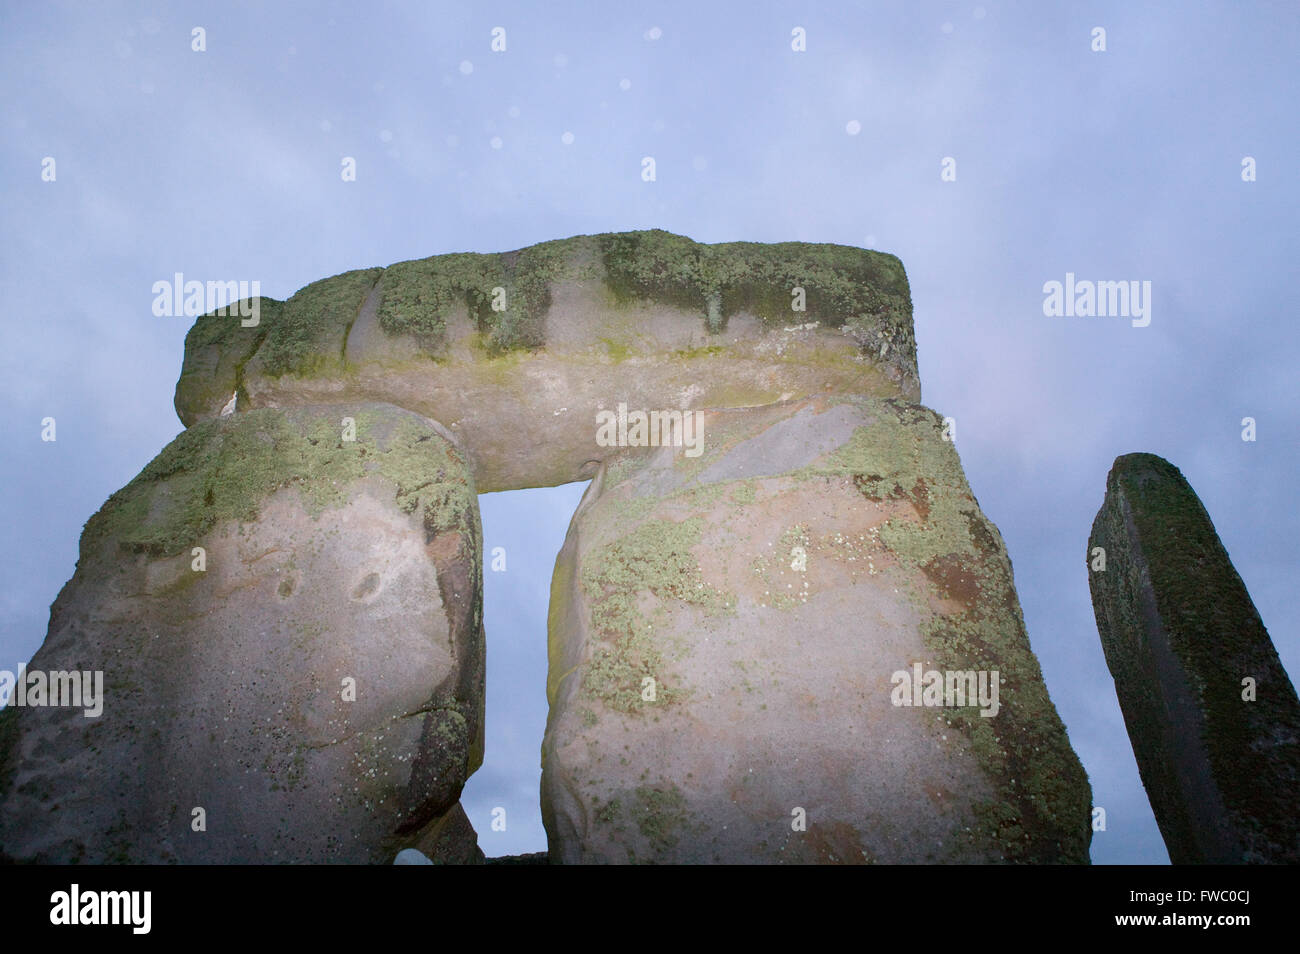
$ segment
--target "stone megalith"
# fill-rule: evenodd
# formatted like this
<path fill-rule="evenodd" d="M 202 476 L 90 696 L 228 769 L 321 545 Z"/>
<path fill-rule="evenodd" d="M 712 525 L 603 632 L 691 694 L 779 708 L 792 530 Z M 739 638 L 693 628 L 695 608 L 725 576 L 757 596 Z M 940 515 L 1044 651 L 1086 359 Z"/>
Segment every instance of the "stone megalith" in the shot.
<path fill-rule="evenodd" d="M 593 414 L 599 407 L 696 408 L 757 406 L 826 392 L 920 399 L 907 279 L 897 257 L 864 249 L 803 243 L 703 245 L 661 230 L 568 238 L 502 254 L 454 254 L 347 273 L 309 285 L 282 303 L 263 297 L 256 325 L 221 315 L 202 316 L 189 333 L 174 405 L 184 425 L 216 416 L 236 393 L 238 410 L 359 400 L 389 402 L 442 422 L 458 437 L 471 461 L 479 493 L 588 480 L 611 450 L 593 443 Z"/>
<path fill-rule="evenodd" d="M 1175 465 L 1153 454 L 1135 453 L 1117 458 L 1108 476 L 1106 494 L 1089 537 L 1089 581 L 1098 629 L 1140 773 L 1173 864 L 1300 863 L 1300 818 L 1295 810 L 1300 792 L 1300 703 L 1259 615 L 1197 495 Z"/>
<path fill-rule="evenodd" d="M 543 750 L 543 814 L 555 862 L 894 863 L 1087 862 L 1090 788 L 1050 700 L 1025 632 L 1006 551 L 998 532 L 980 511 L 935 412 L 897 400 L 835 395 L 703 415 L 704 450 L 694 458 L 674 447 L 607 460 L 584 496 L 556 565 L 550 611 L 549 719 Z M 912 686 L 933 671 L 964 692 L 952 707 Z"/>
<path fill-rule="evenodd" d="M 78 571 L 54 605 L 49 633 L 31 668 L 103 669 L 107 699 L 99 720 L 38 708 L 0 716 L 0 851 L 24 860 L 389 860 L 409 846 L 436 861 L 480 859 L 458 793 L 482 756 L 481 544 L 475 493 L 593 479 L 557 561 L 551 603 L 542 799 L 552 861 L 1087 862 L 1090 792 L 1027 641 L 1004 544 L 975 501 L 939 419 L 921 401 L 907 275 L 895 256 L 829 244 L 702 244 L 660 230 L 568 238 L 502 254 L 458 253 L 346 273 L 311 284 L 284 301 L 263 298 L 199 318 L 189 333 L 174 405 L 187 430 L 86 525 Z M 205 808 L 207 834 L 191 831 L 193 809 Z M 343 701 L 341 679 L 356 677 L 356 702 Z M 339 436 L 345 418 L 355 419 L 356 441 Z M 201 545 L 207 569 L 190 568 Z"/>
<path fill-rule="evenodd" d="M 482 860 L 458 799 L 465 779 L 481 763 L 484 660 L 481 603 L 481 537 L 475 488 L 456 444 L 441 426 L 403 409 L 373 403 L 250 412 L 198 423 L 180 435 L 86 523 L 76 572 L 53 605 L 48 635 L 28 671 L 103 673 L 98 716 L 66 707 L 14 706 L 0 714 L 0 852 L 12 860 L 67 863 L 384 862 L 407 846 L 444 861 Z"/>

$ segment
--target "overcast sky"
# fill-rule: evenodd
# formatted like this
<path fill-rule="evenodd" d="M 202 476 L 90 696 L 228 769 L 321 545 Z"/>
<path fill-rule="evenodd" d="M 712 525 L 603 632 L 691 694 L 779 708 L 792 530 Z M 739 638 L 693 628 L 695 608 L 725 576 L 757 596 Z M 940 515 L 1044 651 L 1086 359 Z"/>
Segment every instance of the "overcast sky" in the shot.
<path fill-rule="evenodd" d="M 283 299 L 308 282 L 347 270 L 453 251 L 504 251 L 575 234 L 659 227 L 706 242 L 800 240 L 866 246 L 898 254 L 911 279 L 924 403 L 957 420 L 957 446 L 976 498 L 1007 541 L 1032 644 L 1109 825 L 1092 840 L 1095 863 L 1167 862 L 1132 755 L 1093 619 L 1084 562 L 1087 536 L 1115 456 L 1149 450 L 1179 465 L 1207 507 L 1291 674 L 1300 673 L 1300 637 L 1292 592 L 1300 556 L 1297 475 L 1297 187 L 1300 9 L 1295 3 L 938 3 L 555 3 L 5 4 L 0 11 L 0 207 L 5 225 L 0 271 L 8 307 L 0 338 L 0 488 L 0 669 L 28 660 L 44 637 L 50 603 L 74 569 L 81 524 L 181 430 L 171 405 L 189 319 L 153 317 L 151 284 L 172 277 L 260 280 L 263 294 Z M 551 568 L 582 486 L 481 497 L 487 548 L 506 546 L 508 571 L 487 574 L 489 671 L 487 763 L 467 787 L 464 801 L 488 855 L 545 849 L 538 810 L 538 757 L 545 716 L 545 612 Z M 1070 272 L 1081 279 L 1151 281 L 1151 322 L 1044 316 L 1043 285 Z M 508 808 L 507 832 L 489 830 L 494 806 Z M 341 181 L 342 157 L 356 157 L 357 181 Z M 642 157 L 656 158 L 657 182 L 641 181 Z M 40 441 L 45 416 L 57 418 L 57 442 Z M 491 52 L 492 28 L 505 27 L 507 50 Z M 943 158 L 956 159 L 956 182 L 940 180 Z M 1245 416 L 1257 420 L 1257 441 L 1240 439 Z M 206 30 L 206 52 L 191 50 L 193 27 Z M 1106 29 L 1106 52 L 1092 51 L 1094 26 Z M 1256 159 L 1257 182 L 1241 180 L 1246 156 Z M 794 28 L 806 30 L 806 52 L 791 50 Z M 55 158 L 56 181 L 42 181 L 43 158 Z"/>

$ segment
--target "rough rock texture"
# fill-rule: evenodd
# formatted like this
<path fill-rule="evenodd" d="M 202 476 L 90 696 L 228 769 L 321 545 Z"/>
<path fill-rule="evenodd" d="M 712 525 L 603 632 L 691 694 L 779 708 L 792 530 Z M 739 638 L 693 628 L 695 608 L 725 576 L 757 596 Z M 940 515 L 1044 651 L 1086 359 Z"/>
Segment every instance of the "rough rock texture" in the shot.
<path fill-rule="evenodd" d="M 374 399 L 409 408 L 447 425 L 463 441 L 480 492 L 553 485 L 590 477 L 609 451 L 592 443 L 592 415 L 598 407 L 691 408 L 742 407 L 830 392 L 920 398 L 908 286 L 902 265 L 894 256 L 850 247 L 799 243 L 703 245 L 663 231 L 573 237 L 499 255 L 455 254 L 347 273 L 307 286 L 283 304 L 263 297 L 259 324 L 245 329 L 237 317 L 203 316 L 190 332 L 175 404 L 184 424 L 215 416 L 237 390 L 239 410 Z M 793 310 L 796 288 L 803 288 L 802 312 Z"/>
<path fill-rule="evenodd" d="M 15 860 L 44 862 L 388 862 L 401 847 L 415 846 L 433 858 L 470 859 L 478 850 L 458 800 L 465 778 L 481 763 L 484 660 L 481 605 L 481 535 L 474 484 L 457 448 L 440 426 L 408 411 L 380 404 L 244 412 L 187 429 L 86 524 L 76 573 L 53 605 L 48 636 L 28 668 L 35 670 L 103 670 L 105 700 L 98 719 L 69 708 L 10 708 L 0 720 L 0 852 Z M 196 806 L 206 812 L 206 831 L 191 830 Z M 355 420 L 356 441 L 343 440 L 343 417 Z M 195 571 L 193 547 L 204 548 L 205 569 Z M 355 679 L 355 701 L 346 701 L 344 679 Z"/>
<path fill-rule="evenodd" d="M 501 254 L 455 254 L 344 273 L 309 285 L 283 302 L 261 298 L 255 327 L 238 315 L 204 315 L 190 331 L 174 406 L 188 429 L 86 525 L 78 571 L 60 596 L 33 668 L 104 669 L 109 693 L 102 718 L 37 708 L 0 716 L 0 853 L 20 860 L 249 861 L 389 861 L 409 846 L 436 862 L 483 862 L 458 795 L 482 756 L 481 544 L 475 493 L 595 478 L 575 516 L 553 580 L 543 798 L 551 861 L 1086 862 L 1090 792 L 1029 648 L 1002 539 L 981 513 L 934 413 L 921 407 L 908 282 L 897 257 L 855 248 L 800 243 L 704 245 L 661 231 L 574 237 Z M 923 671 L 1000 673 L 998 713 L 986 719 L 973 699 L 948 707 L 895 705 L 894 675 L 917 664 Z M 617 410 L 701 413 L 703 446 L 634 448 L 600 437 L 599 414 Z M 193 807 L 206 809 L 207 832 L 190 830 Z M 342 700 L 343 677 L 357 679 L 357 702 Z M 206 548 L 206 571 L 191 570 L 192 547 Z M 356 418 L 356 442 L 341 439 L 344 417 Z"/>
<path fill-rule="evenodd" d="M 557 561 L 550 608 L 550 715 L 543 750 L 543 814 L 554 862 L 1087 862 L 1090 788 L 1049 698 L 1026 636 L 1004 544 L 973 498 L 939 418 L 929 409 L 892 400 L 835 396 L 705 415 L 705 453 L 694 460 L 673 447 L 607 462 L 586 492 Z M 959 709 L 895 706 L 890 675 L 920 662 L 926 670 L 998 670 L 1001 711 L 985 718 L 973 704 Z M 794 810 L 806 812 L 806 831 L 795 831 Z M 645 679 L 654 679 L 654 701 L 644 695 Z"/>
<path fill-rule="evenodd" d="M 414 847 L 436 864 L 483 864 L 485 860 L 484 854 L 478 845 L 476 832 L 461 805 L 457 804 L 437 821 L 428 825 L 421 831 Z M 477 768 L 476 764 L 471 767 L 471 771 Z"/>
<path fill-rule="evenodd" d="M 1089 538 L 1089 578 L 1098 629 L 1145 787 L 1173 863 L 1300 863 L 1300 702 L 1253 604 L 1197 495 L 1176 467 L 1154 454 L 1129 454 L 1117 459 L 1108 476 L 1106 495 Z M 1105 551 L 1105 570 L 1092 569 L 1097 546 Z M 1242 698 L 1247 677 L 1256 683 L 1254 702 Z"/>

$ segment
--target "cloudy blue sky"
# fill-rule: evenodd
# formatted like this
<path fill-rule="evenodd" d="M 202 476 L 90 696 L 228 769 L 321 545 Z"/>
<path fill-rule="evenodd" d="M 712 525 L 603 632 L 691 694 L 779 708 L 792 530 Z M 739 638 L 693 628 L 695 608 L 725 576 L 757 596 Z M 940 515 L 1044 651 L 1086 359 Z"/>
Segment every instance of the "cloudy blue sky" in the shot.
<path fill-rule="evenodd" d="M 573 234 L 660 227 L 706 242 L 807 240 L 873 247 L 899 255 L 911 277 L 924 403 L 957 420 L 957 445 L 975 494 L 1008 543 L 1032 644 L 1109 825 L 1092 840 L 1096 863 L 1168 861 L 1138 776 L 1093 620 L 1084 561 L 1086 538 L 1114 457 L 1143 449 L 1178 464 L 1205 503 L 1291 674 L 1300 673 L 1300 636 L 1291 596 L 1300 555 L 1300 516 L 1294 504 L 1298 438 L 1296 243 L 1300 9 L 1295 3 L 771 2 L 555 3 L 18 4 L 0 6 L 0 211 L 0 280 L 10 307 L 0 327 L 0 490 L 0 669 L 27 660 L 43 639 L 50 603 L 73 570 L 81 524 L 181 430 L 171 405 L 188 319 L 153 317 L 151 284 L 173 276 L 256 279 L 273 298 L 337 272 L 452 251 L 502 251 Z M 488 758 L 464 800 L 488 855 L 545 848 L 537 807 L 538 755 L 544 721 L 545 609 L 550 571 L 581 486 L 482 497 L 487 547 L 506 547 L 508 571 L 488 574 Z M 1066 276 L 1152 282 L 1152 322 L 1043 316 L 1043 284 Z M 507 807 L 507 832 L 489 831 L 494 806 Z M 341 157 L 356 157 L 357 181 L 340 180 Z M 641 181 L 641 157 L 656 158 L 657 182 Z M 45 416 L 57 418 L 57 442 L 40 441 Z M 940 181 L 942 158 L 956 159 L 957 181 Z M 491 52 L 491 30 L 505 27 L 507 51 Z M 206 29 L 206 52 L 191 51 L 192 28 Z M 1245 156 L 1257 160 L 1257 182 L 1241 181 Z M 1240 439 L 1245 416 L 1257 419 L 1258 440 Z M 805 28 L 807 51 L 791 50 L 793 28 Z M 1091 51 L 1096 26 L 1106 29 L 1106 52 Z M 43 158 L 56 159 L 56 181 L 42 181 Z"/>

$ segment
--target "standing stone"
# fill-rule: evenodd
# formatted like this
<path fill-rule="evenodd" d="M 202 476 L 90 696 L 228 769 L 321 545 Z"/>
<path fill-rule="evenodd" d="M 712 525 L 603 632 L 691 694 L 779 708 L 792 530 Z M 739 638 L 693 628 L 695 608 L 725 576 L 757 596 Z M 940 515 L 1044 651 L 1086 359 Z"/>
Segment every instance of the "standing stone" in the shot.
<path fill-rule="evenodd" d="M 1005 546 L 979 509 L 935 414 L 921 406 L 910 291 L 896 256 L 824 243 L 702 243 L 658 230 L 567 238 L 501 254 L 453 254 L 344 273 L 306 286 L 284 302 L 260 298 L 258 323 L 211 313 L 191 328 L 174 404 L 187 430 L 87 524 L 78 571 L 53 608 L 49 635 L 32 668 L 103 669 L 108 697 L 100 719 L 42 708 L 0 716 L 0 853 L 22 860 L 389 860 L 406 847 L 442 862 L 482 860 L 458 794 L 482 756 L 481 537 L 474 493 L 594 479 L 572 524 L 553 579 L 542 802 L 552 861 L 1087 862 L 1089 786 L 1046 690 L 1024 629 Z M 615 412 L 698 415 L 706 427 L 700 447 L 601 437 L 594 422 Z M 356 417 L 357 441 L 339 437 L 341 416 Z M 191 808 L 205 808 L 207 833 L 192 832 Z M 356 677 L 356 703 L 339 697 L 343 678 Z M 206 570 L 191 567 L 195 546 L 206 549 Z"/>
<path fill-rule="evenodd" d="M 198 423 L 180 435 L 86 524 L 76 573 L 53 605 L 47 638 L 28 666 L 31 671 L 102 671 L 102 713 L 90 718 L 79 708 L 11 707 L 0 716 L 0 853 L 18 861 L 106 863 L 387 862 L 404 846 L 469 861 L 482 859 L 458 801 L 465 778 L 481 763 L 484 660 L 481 605 L 481 531 L 473 482 L 455 444 L 438 424 L 383 403 L 250 411 Z"/>
<path fill-rule="evenodd" d="M 1140 453 L 1118 457 L 1109 473 L 1105 499 L 1093 525 L 1089 543 L 1089 580 L 1099 633 L 1141 775 L 1173 864 L 1300 863 L 1300 703 L 1259 615 L 1197 495 L 1176 467 L 1156 455 Z"/>
<path fill-rule="evenodd" d="M 686 446 L 633 451 L 605 465 L 586 492 L 557 561 L 550 608 L 549 718 L 543 749 L 543 813 L 553 862 L 893 863 L 1088 862 L 1090 787 L 1051 702 L 1027 638 L 1003 541 L 975 502 L 939 418 L 929 409 L 889 399 L 834 397 L 704 414 L 702 453 L 689 457 Z M 973 696 L 957 706 L 900 704 L 898 673 L 909 683 L 919 671 L 997 673 L 997 703 L 985 717 Z"/>

